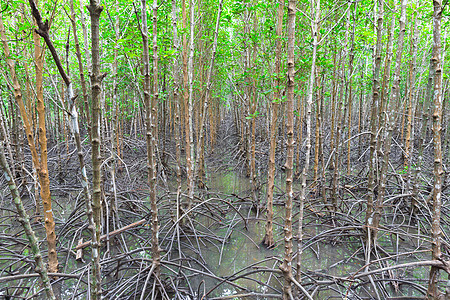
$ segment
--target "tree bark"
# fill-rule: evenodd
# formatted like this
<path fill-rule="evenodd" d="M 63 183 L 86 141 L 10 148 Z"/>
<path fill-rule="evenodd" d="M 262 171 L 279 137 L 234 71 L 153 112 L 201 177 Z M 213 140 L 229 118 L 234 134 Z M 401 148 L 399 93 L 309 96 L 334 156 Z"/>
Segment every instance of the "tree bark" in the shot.
<path fill-rule="evenodd" d="M 181 168 L 181 143 L 182 137 L 180 117 L 181 110 L 180 105 L 181 98 L 180 97 L 180 85 L 179 81 L 180 77 L 179 70 L 179 64 L 178 60 L 174 59 L 173 66 L 173 99 L 175 107 L 175 112 L 174 129 L 176 145 L 176 159 L 177 165 L 176 169 L 177 175 L 177 188 L 176 207 L 176 211 L 175 215 L 176 217 L 176 222 L 182 214 L 180 202 L 182 177 Z M 178 21 L 177 16 L 177 5 L 176 0 L 172 0 L 172 12 L 173 42 L 173 47 L 176 54 L 180 47 L 180 43 L 178 35 L 177 24 Z"/>
<path fill-rule="evenodd" d="M 265 235 L 263 239 L 263 244 L 268 248 L 274 247 L 273 224 L 273 196 L 275 176 L 275 155 L 277 143 L 276 142 L 278 127 L 277 121 L 278 117 L 278 108 L 281 101 L 280 96 L 281 76 L 280 71 L 281 67 L 282 35 L 282 30 L 284 10 L 284 3 L 280 2 L 277 11 L 277 21 L 276 34 L 277 38 L 276 45 L 276 51 L 275 74 L 276 78 L 273 97 L 271 104 L 272 112 L 270 130 L 270 146 L 269 151 L 268 172 L 267 195 L 267 221 L 265 227 Z"/>
<path fill-rule="evenodd" d="M 368 181 L 368 193 L 366 217 L 365 223 L 366 227 L 367 238 L 374 240 L 374 235 L 370 233 L 373 225 L 374 201 L 375 201 L 376 173 L 378 172 L 376 147 L 377 143 L 377 130 L 379 123 L 377 111 L 378 112 L 380 88 L 380 83 L 379 81 L 381 65 L 381 51 L 382 45 L 383 23 L 384 12 L 383 8 L 384 4 L 383 1 L 378 1 L 379 7 L 375 20 L 377 31 L 377 38 L 375 48 L 374 66 L 372 80 L 372 93 L 371 112 L 370 127 L 371 125 L 370 134 L 370 143 L 369 147 L 370 151 Z"/>
<path fill-rule="evenodd" d="M 156 109 L 155 104 L 158 97 L 157 59 L 157 46 L 156 42 L 157 36 L 156 26 L 157 18 L 157 0 L 153 1 L 153 88 L 151 85 L 150 72 L 149 51 L 146 0 L 142 0 L 141 5 L 141 12 L 142 24 L 141 31 L 143 42 L 143 54 L 142 58 L 143 62 L 144 87 L 143 92 L 144 92 L 145 112 L 146 114 L 145 123 L 147 151 L 148 174 L 151 212 L 152 216 L 152 262 L 154 266 L 154 276 L 159 279 L 160 273 L 160 253 L 158 237 L 159 224 L 158 223 L 158 212 L 156 194 L 156 180 L 157 176 L 156 163 L 156 154 L 155 156 L 156 146 L 155 132 L 156 124 Z M 153 99 L 151 96 L 151 91 L 153 94 Z"/>
<path fill-rule="evenodd" d="M 158 124 L 157 111 L 159 95 L 158 76 L 158 52 L 157 39 L 158 35 L 157 28 L 157 22 L 158 0 L 153 0 L 152 11 L 153 15 L 152 18 L 153 40 L 153 85 L 151 107 L 151 144 L 152 148 L 151 155 L 151 161 L 149 158 L 149 163 L 151 167 L 151 172 L 149 172 L 150 188 L 150 200 L 152 215 L 152 261 L 155 267 L 154 274 L 158 280 L 160 277 L 160 268 L 161 260 L 158 236 L 159 226 L 157 200 L 156 196 L 157 180 L 157 165 L 156 154 L 157 148 Z M 147 155 L 150 159 L 150 154 Z M 149 137 L 147 133 L 147 139 Z"/>
<path fill-rule="evenodd" d="M 294 134 L 293 130 L 294 124 L 294 85 L 295 81 L 294 60 L 295 30 L 296 0 L 289 0 L 288 5 L 288 21 L 287 28 L 288 40 L 287 63 L 288 72 L 287 73 L 287 118 L 286 122 L 287 132 L 287 148 L 286 171 L 286 189 L 285 212 L 284 239 L 284 253 L 283 262 L 280 268 L 282 271 L 284 279 L 283 292 L 283 299 L 287 300 L 292 297 L 292 276 L 293 235 L 292 220 L 293 198 L 293 190 L 292 186 L 293 180 L 294 139 Z M 299 221 L 299 225 L 301 228 L 301 218 Z"/>
<path fill-rule="evenodd" d="M 348 54 L 349 65 L 348 80 L 348 99 L 347 97 L 348 112 L 347 139 L 348 137 L 347 150 L 347 175 L 351 175 L 351 146 L 352 112 L 352 94 L 353 88 L 352 84 L 353 80 L 353 72 L 354 66 L 353 68 L 354 56 L 354 46 L 355 32 L 356 22 L 355 18 L 357 6 L 357 3 L 355 3 L 355 10 L 353 16 L 353 26 L 350 39 L 350 48 Z M 348 14 L 350 14 L 350 10 L 348 10 Z"/>
<path fill-rule="evenodd" d="M 433 127 L 432 125 L 434 148 L 434 179 L 433 200 L 431 212 L 432 212 L 432 259 L 437 260 L 441 259 L 441 231 L 440 224 L 442 200 L 443 169 L 441 136 L 442 118 L 442 103 L 443 99 L 442 94 L 442 70 L 443 64 L 441 54 L 441 46 L 442 48 L 441 36 L 442 0 L 433 0 L 433 56 L 431 61 L 434 71 L 434 87 L 433 106 L 434 110 L 433 115 Z M 428 299 L 438 299 L 440 293 L 438 288 L 439 272 L 439 268 L 433 266 L 430 271 L 429 278 L 429 284 L 427 293 Z"/>
<path fill-rule="evenodd" d="M 311 118 L 313 102 L 314 85 L 315 79 L 317 54 L 317 50 L 319 43 L 318 36 L 319 32 L 320 12 L 320 0 L 311 1 L 312 9 L 314 13 L 314 17 L 311 21 L 312 37 L 312 59 L 308 85 L 306 107 L 306 138 L 305 161 L 301 177 L 301 186 L 299 204 L 299 221 L 297 236 L 297 248 L 298 250 L 296 264 L 297 265 L 296 276 L 297 281 L 301 283 L 301 274 L 303 234 L 303 217 L 304 203 L 306 200 L 307 178 L 307 174 L 309 170 L 311 151 Z"/>
<path fill-rule="evenodd" d="M 259 208 L 258 185 L 257 181 L 256 158 L 256 127 L 258 98 L 258 94 L 256 88 L 256 83 L 257 69 L 256 64 L 257 44 L 256 40 L 252 40 L 253 45 L 252 54 L 252 61 L 249 65 L 248 75 L 251 76 L 251 83 L 252 95 L 249 99 L 250 112 L 251 116 L 249 124 L 251 137 L 250 138 L 250 151 L 249 155 L 250 165 L 250 180 L 252 192 L 252 199 L 253 205 L 256 210 L 256 216 L 258 216 L 260 207 Z M 258 18 L 256 11 L 253 15 L 253 34 L 257 34 L 256 33 Z"/>
<path fill-rule="evenodd" d="M 92 116 L 91 136 L 93 173 L 93 192 L 92 199 L 93 215 L 95 226 L 95 240 L 92 245 L 93 249 L 92 253 L 92 257 L 94 265 L 100 264 L 100 255 L 101 243 L 100 241 L 102 229 L 101 196 L 101 171 L 102 159 L 100 149 L 101 142 L 100 137 L 101 132 L 100 123 L 100 99 L 102 87 L 101 86 L 103 78 L 106 74 L 100 74 L 100 36 L 99 23 L 100 17 L 103 7 L 99 5 L 98 0 L 90 0 L 90 4 L 88 8 L 91 18 L 91 47 L 92 61 L 91 84 Z M 100 272 L 94 268 L 93 272 L 91 290 L 91 295 L 93 299 L 100 299 L 102 294 L 101 283 L 102 280 Z"/>
<path fill-rule="evenodd" d="M 191 54 L 189 54 L 189 60 L 188 58 L 187 27 L 186 0 L 182 0 L 183 43 L 183 50 L 182 54 L 183 62 L 183 96 L 184 118 L 185 140 L 186 165 L 187 181 L 187 199 L 183 206 L 184 210 L 188 211 L 192 205 L 194 190 L 194 178 L 193 143 L 193 119 L 192 112 L 193 114 L 192 91 L 192 87 L 191 85 L 193 72 Z M 192 57 L 193 55 L 193 24 L 194 20 L 191 18 L 190 23 L 191 39 L 189 48 L 192 48 Z M 190 0 L 190 10 L 193 16 L 193 4 Z M 180 223 L 184 225 L 184 221 Z"/>
<path fill-rule="evenodd" d="M 386 87 L 389 81 L 390 67 L 392 57 L 393 37 L 395 22 L 395 14 L 392 18 L 391 27 L 389 32 L 387 49 L 386 50 L 386 59 L 384 68 L 383 81 L 380 94 L 380 105 L 378 117 L 380 121 L 380 137 L 377 141 L 376 149 L 378 157 L 383 157 L 383 162 L 381 165 L 379 176 L 379 182 L 378 193 L 376 197 L 374 205 L 373 230 L 372 236 L 373 235 L 375 241 L 377 236 L 382 210 L 384 197 L 386 190 L 387 173 L 389 164 L 389 156 L 391 144 L 392 132 L 392 127 L 388 123 L 390 115 L 393 115 L 392 111 L 386 109 L 387 100 L 385 94 Z M 385 148 L 381 151 L 384 144 Z M 391 110 L 393 106 L 391 102 Z M 388 124 L 389 128 L 385 128 Z"/>

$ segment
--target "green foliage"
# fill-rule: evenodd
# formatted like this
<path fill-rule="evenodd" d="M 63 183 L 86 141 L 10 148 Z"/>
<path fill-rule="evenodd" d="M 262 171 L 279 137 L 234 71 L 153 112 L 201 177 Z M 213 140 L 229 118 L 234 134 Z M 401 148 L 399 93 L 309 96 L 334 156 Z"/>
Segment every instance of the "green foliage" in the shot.
<path fill-rule="evenodd" d="M 256 111 L 252 114 L 250 113 L 249 112 L 249 116 L 244 117 L 247 119 L 252 119 L 257 118 L 260 114 L 260 112 Z"/>

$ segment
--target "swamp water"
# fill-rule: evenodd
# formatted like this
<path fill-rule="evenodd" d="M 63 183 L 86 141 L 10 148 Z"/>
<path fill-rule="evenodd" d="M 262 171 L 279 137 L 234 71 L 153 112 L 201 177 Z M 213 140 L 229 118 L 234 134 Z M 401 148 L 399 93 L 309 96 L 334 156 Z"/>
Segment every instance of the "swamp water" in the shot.
<path fill-rule="evenodd" d="M 207 298 L 228 299 L 244 299 L 273 299 L 280 295 L 283 283 L 278 268 L 284 251 L 283 228 L 284 207 L 281 202 L 284 198 L 280 196 L 274 208 L 274 232 L 276 247 L 270 250 L 261 245 L 265 232 L 265 215 L 263 211 L 257 219 L 254 211 L 249 210 L 249 198 L 251 185 L 248 178 L 239 175 L 239 172 L 227 171 L 213 175 L 207 184 L 210 191 L 219 193 L 234 205 L 240 213 L 230 209 L 221 223 L 217 223 L 212 219 L 200 215 L 195 218 L 203 228 L 208 228 L 221 239 L 213 244 L 199 241 L 199 250 L 204 264 L 217 278 L 190 271 L 188 279 L 192 290 L 199 296 L 209 293 Z M 360 270 L 365 263 L 362 257 L 361 242 L 358 237 L 338 237 L 334 239 L 317 240 L 302 253 L 302 271 L 309 275 L 309 271 L 341 277 L 346 277 Z M 314 218 L 305 207 L 304 234 L 304 244 L 308 245 L 310 240 L 322 232 L 332 229 L 331 225 L 322 224 L 320 218 Z M 346 282 L 340 285 L 324 286 L 315 295 L 314 299 L 343 299 L 340 295 L 345 294 L 350 285 Z M 394 270 L 393 275 L 402 278 L 414 278 L 423 284 L 428 278 L 428 268 L 419 268 L 412 270 Z M 399 287 L 397 293 L 386 278 L 385 284 L 390 295 L 407 296 L 419 296 L 424 295 L 408 285 Z M 63 292 L 64 297 L 75 299 L 85 299 L 84 296 L 74 296 L 73 292 L 77 284 L 77 280 L 67 280 Z M 380 243 L 386 249 L 395 253 L 395 246 L 391 235 L 385 234 L 380 236 Z M 401 240 L 399 252 L 405 252 L 420 248 L 420 246 L 408 240 Z M 365 289 L 357 289 L 350 291 L 366 299 L 374 294 L 369 283 Z M 65 266 L 63 271 L 68 273 L 82 266 L 70 259 Z M 425 255 L 417 257 L 401 257 L 395 263 L 397 264 L 429 258 Z M 58 216 L 61 221 L 65 222 L 77 201 L 68 201 L 73 204 L 66 207 L 66 212 Z M 279 187 L 275 193 L 282 194 L 284 187 L 284 179 L 278 176 L 277 181 Z M 264 189 L 259 192 L 262 205 L 265 201 L 265 193 Z M 76 241 L 71 239 L 67 244 L 67 248 L 73 248 Z M 72 235 L 68 232 L 60 238 L 66 241 Z M 0 263 L 2 269 L 7 267 L 9 261 L 5 260 Z M 85 251 L 85 260 L 89 261 L 90 251 Z M 200 260 L 197 253 L 192 252 L 192 256 Z M 127 236 L 127 241 L 132 245 L 133 240 Z M 294 254 L 296 250 L 296 242 L 294 238 Z M 383 267 L 376 264 L 372 269 Z M 294 235 L 298 225 L 294 224 Z M 299 186 L 294 186 L 294 190 L 299 190 Z M 36 232 L 42 237 L 44 232 Z M 145 257 L 149 258 L 148 253 L 143 253 Z M 225 282 L 221 279 L 226 279 L 232 283 Z M 330 279 L 325 275 L 321 278 Z M 267 272 L 260 271 L 267 268 Z M 305 284 L 311 282 L 306 279 Z M 80 209 L 85 209 L 81 204 Z M 264 296 L 260 294 L 274 295 Z"/>
<path fill-rule="evenodd" d="M 248 217 L 246 226 L 239 215 L 234 212 L 228 214 L 225 219 L 232 224 L 215 224 L 208 218 L 203 219 L 205 227 L 211 227 L 218 236 L 224 237 L 222 242 L 213 247 L 209 244 L 204 244 L 200 247 L 201 255 L 207 266 L 216 276 L 229 279 L 239 287 L 224 282 L 204 275 L 195 275 L 190 278 L 190 285 L 197 288 L 199 296 L 208 292 L 208 297 L 220 299 L 274 299 L 275 294 L 281 295 L 283 280 L 279 272 L 260 272 L 261 268 L 279 271 L 279 266 L 284 253 L 283 224 L 284 206 L 279 204 L 274 207 L 274 235 L 276 247 L 270 250 L 265 248 L 261 243 L 265 233 L 265 213 L 260 214 L 259 218 L 255 218 L 255 212 L 248 209 L 242 209 L 242 214 Z M 302 259 L 302 272 L 313 271 L 317 273 L 331 276 L 344 277 L 360 272 L 365 263 L 362 256 L 361 241 L 360 237 L 346 237 L 336 241 L 341 237 L 337 236 L 336 240 L 324 240 L 314 243 L 303 252 Z M 209 190 L 238 195 L 250 195 L 251 185 L 248 178 L 241 176 L 235 172 L 229 172 L 222 174 L 215 174 L 208 184 Z M 315 299 L 342 299 L 341 295 L 346 293 L 350 286 L 349 282 L 331 287 L 324 287 L 315 294 Z M 320 224 L 317 218 L 312 219 L 304 218 L 304 245 L 313 237 L 333 227 Z M 389 295 L 408 296 L 417 296 L 424 295 L 409 287 L 392 286 L 386 281 L 386 289 L 390 291 Z M 428 268 L 409 270 L 409 277 L 426 280 L 428 276 Z M 386 235 L 380 238 L 380 243 L 386 249 L 394 250 L 394 241 Z M 361 292 L 361 297 L 369 297 L 375 294 L 369 284 L 363 293 L 360 289 L 349 291 L 348 295 Z M 411 257 L 401 257 L 396 263 L 403 263 L 427 258 L 421 254 Z M 416 246 L 404 240 L 400 245 L 405 251 Z M 277 182 L 281 184 L 279 192 L 283 189 L 284 178 L 279 177 Z M 400 273 L 405 276 L 405 270 L 394 270 L 392 274 Z M 259 195 L 261 199 L 265 199 L 264 189 Z M 296 252 L 296 239 L 294 239 L 294 255 Z M 298 226 L 294 223 L 294 237 Z M 272 294 L 269 297 L 255 294 Z M 238 202 L 234 202 L 234 206 L 241 207 Z M 294 190 L 299 190 L 299 186 L 294 186 Z M 251 296 L 254 291 L 255 295 Z"/>

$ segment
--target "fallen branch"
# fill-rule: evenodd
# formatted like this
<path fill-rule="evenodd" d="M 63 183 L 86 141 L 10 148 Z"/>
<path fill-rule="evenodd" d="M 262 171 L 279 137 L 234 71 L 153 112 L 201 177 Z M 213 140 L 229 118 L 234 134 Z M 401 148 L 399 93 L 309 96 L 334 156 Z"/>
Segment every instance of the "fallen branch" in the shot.
<path fill-rule="evenodd" d="M 102 235 L 100 238 L 101 241 L 106 239 L 107 237 L 111 237 L 121 233 L 129 229 L 137 226 L 142 224 L 146 222 L 145 218 L 141 220 L 136 222 L 128 225 L 109 233 L 110 234 Z M 90 245 L 91 245 L 91 241 L 88 241 L 81 244 L 77 245 L 75 249 L 77 250 L 82 249 Z"/>

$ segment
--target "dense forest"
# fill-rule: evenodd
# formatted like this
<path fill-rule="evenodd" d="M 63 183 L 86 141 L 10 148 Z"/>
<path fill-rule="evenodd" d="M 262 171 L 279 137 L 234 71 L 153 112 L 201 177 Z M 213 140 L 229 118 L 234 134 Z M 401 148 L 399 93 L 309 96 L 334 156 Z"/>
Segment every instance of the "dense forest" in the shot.
<path fill-rule="evenodd" d="M 448 13 L 448 1 L 394 0 L 282 0 L 171 0 L 66 0 L 60 1 L 2 0 L 0 4 L 0 167 L 0 298 L 5 299 L 308 299 L 450 299 L 450 83 L 446 61 Z"/>

